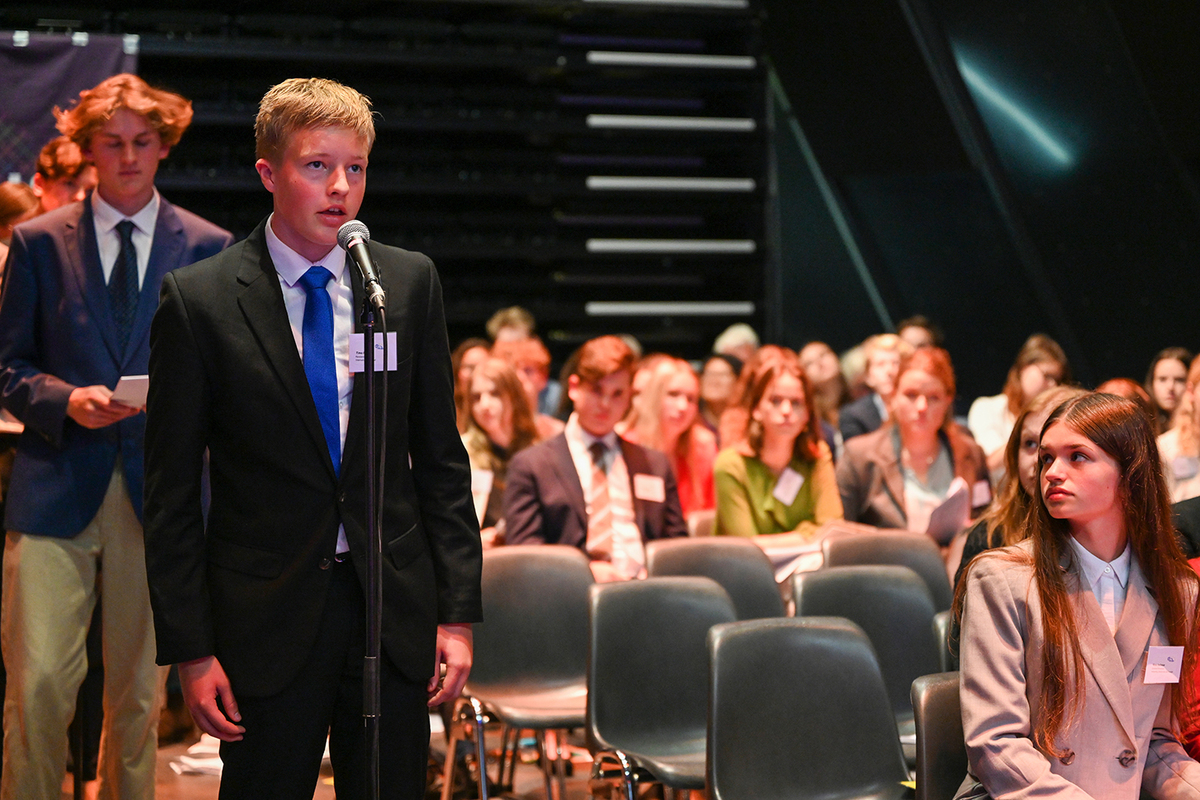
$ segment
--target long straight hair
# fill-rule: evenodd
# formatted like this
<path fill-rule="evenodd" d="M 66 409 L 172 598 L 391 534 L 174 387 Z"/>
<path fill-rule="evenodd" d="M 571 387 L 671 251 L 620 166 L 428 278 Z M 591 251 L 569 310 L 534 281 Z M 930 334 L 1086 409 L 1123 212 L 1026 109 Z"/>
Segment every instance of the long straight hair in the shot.
<path fill-rule="evenodd" d="M 1113 395 L 1090 393 L 1057 406 L 1043 427 L 1043 433 L 1055 424 L 1064 424 L 1093 442 L 1117 463 L 1120 474 L 1117 497 L 1123 508 L 1123 520 L 1128 541 L 1149 589 L 1157 601 L 1169 642 L 1185 646 L 1181 683 L 1171 686 L 1171 705 L 1176 723 L 1186 718 L 1187 699 L 1193 692 L 1196 651 L 1195 604 L 1197 577 L 1187 563 L 1174 532 L 1169 495 L 1160 468 L 1157 448 L 1149 419 L 1133 402 Z M 1040 492 L 1025 517 L 1033 542 L 1033 566 L 1041 609 L 1045 645 L 1042 656 L 1041 712 L 1033 723 L 1032 740 L 1041 751 L 1052 756 L 1065 755 L 1054 743 L 1066 720 L 1076 716 L 1083 698 L 1083 670 L 1077 624 L 1060 564 L 1069 553 L 1070 522 L 1050 516 Z"/>

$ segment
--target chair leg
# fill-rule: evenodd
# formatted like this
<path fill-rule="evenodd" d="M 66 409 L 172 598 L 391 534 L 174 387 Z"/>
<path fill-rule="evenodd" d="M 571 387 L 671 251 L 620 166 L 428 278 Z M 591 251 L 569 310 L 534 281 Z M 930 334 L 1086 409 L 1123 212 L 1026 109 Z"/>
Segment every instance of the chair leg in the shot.
<path fill-rule="evenodd" d="M 473 710 L 475 740 L 478 763 L 479 793 L 479 800 L 488 800 L 488 779 L 486 769 L 486 751 L 484 731 L 485 714 L 482 703 L 475 698 L 467 698 Z"/>
<path fill-rule="evenodd" d="M 632 762 L 626 754 L 619 750 L 604 750 L 594 754 L 590 777 L 591 781 L 607 781 L 617 777 L 621 783 L 621 800 L 635 800 L 636 776 Z M 616 761 L 619 768 L 619 776 L 605 768 L 605 764 L 611 761 Z M 594 795 L 597 787 L 592 786 Z"/>
<path fill-rule="evenodd" d="M 454 775 L 456 764 L 457 743 L 461 737 L 460 715 L 466 703 L 465 699 L 460 697 L 456 700 L 450 716 L 450 725 L 443 774 L 443 783 L 441 800 L 451 800 Z"/>
<path fill-rule="evenodd" d="M 515 764 L 519 757 L 519 751 L 521 735 L 523 732 L 521 729 L 513 727 L 510 731 L 512 741 L 509 760 L 509 766 L 508 779 L 505 785 L 510 792 L 515 784 Z"/>
<path fill-rule="evenodd" d="M 555 768 L 558 786 L 558 800 L 566 800 L 566 790 L 565 786 L 566 770 L 566 766 L 563 748 L 563 740 L 566 736 L 566 729 L 555 730 L 556 759 Z"/>

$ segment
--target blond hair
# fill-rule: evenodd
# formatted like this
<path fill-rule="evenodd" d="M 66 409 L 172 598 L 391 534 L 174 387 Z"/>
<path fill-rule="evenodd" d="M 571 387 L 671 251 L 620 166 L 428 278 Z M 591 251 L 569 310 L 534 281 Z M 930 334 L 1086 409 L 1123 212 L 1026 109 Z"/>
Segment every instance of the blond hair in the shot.
<path fill-rule="evenodd" d="M 374 118 L 369 98 L 352 88 L 331 80 L 320 78 L 291 78 L 271 87 L 261 100 L 255 123 L 256 157 L 277 162 L 282 155 L 291 136 L 302 129 L 338 127 L 350 129 L 364 141 L 369 152 L 375 140 Z"/>

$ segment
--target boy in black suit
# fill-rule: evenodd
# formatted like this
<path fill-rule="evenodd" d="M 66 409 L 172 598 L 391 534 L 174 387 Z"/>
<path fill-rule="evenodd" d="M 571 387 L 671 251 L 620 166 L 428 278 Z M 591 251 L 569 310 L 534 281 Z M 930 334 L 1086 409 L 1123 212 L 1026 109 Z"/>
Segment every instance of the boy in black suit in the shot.
<path fill-rule="evenodd" d="M 263 98 L 256 123 L 257 169 L 275 210 L 246 240 L 217 257 L 167 276 L 152 332 L 147 441 L 147 560 L 160 663 L 178 663 L 186 701 L 201 728 L 223 740 L 221 798 L 312 797 L 327 731 L 339 798 L 365 796 L 367 758 L 361 717 L 365 566 L 365 388 L 349 357 L 363 290 L 361 278 L 336 243 L 337 229 L 360 210 L 374 129 L 368 100 L 353 89 L 323 79 L 291 79 L 272 88 Z M 428 257 L 371 242 L 369 249 L 387 294 L 387 324 L 396 335 L 397 367 L 379 376 L 388 383 L 383 529 L 382 779 L 384 797 L 418 798 L 423 794 L 429 729 L 427 707 L 455 697 L 465 681 L 471 660 L 470 623 L 479 619 L 481 551 L 465 452 L 456 431 L 449 357 L 438 276 Z M 211 505 L 206 526 L 200 510 L 200 473 L 205 449 L 211 457 Z"/>

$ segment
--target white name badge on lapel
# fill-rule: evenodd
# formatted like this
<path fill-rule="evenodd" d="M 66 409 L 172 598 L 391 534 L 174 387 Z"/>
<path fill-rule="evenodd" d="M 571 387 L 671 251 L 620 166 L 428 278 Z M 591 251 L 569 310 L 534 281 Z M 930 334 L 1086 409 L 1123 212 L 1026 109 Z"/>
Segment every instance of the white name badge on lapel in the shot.
<path fill-rule="evenodd" d="M 1180 683 L 1181 673 L 1184 650 L 1183 646 L 1149 646 L 1144 679 L 1144 684 L 1155 684 Z"/>
<path fill-rule="evenodd" d="M 786 506 L 791 506 L 795 500 L 805 480 L 804 476 L 794 470 L 790 467 L 786 467 L 780 475 L 772 493 L 774 498 Z"/>
<path fill-rule="evenodd" d="M 350 373 L 356 373 L 365 371 L 365 361 L 363 351 L 364 333 L 350 333 Z M 387 371 L 397 371 L 397 335 L 396 331 L 389 331 L 387 335 L 388 364 Z M 384 372 L 383 359 L 383 333 L 375 332 L 375 343 L 374 370 Z"/>
<path fill-rule="evenodd" d="M 640 500 L 659 503 L 665 502 L 665 483 L 663 477 L 647 474 L 634 474 L 633 483 L 634 497 Z"/>

